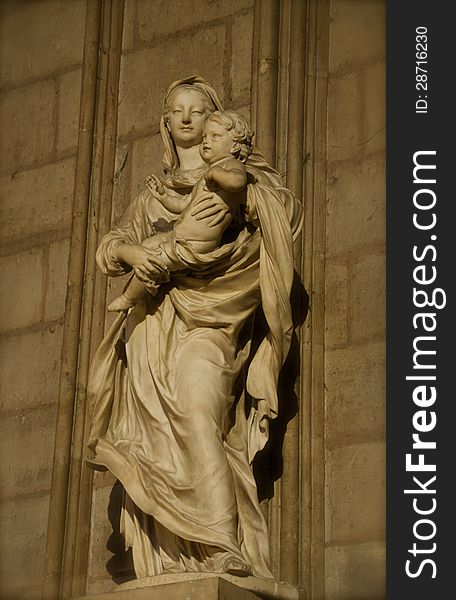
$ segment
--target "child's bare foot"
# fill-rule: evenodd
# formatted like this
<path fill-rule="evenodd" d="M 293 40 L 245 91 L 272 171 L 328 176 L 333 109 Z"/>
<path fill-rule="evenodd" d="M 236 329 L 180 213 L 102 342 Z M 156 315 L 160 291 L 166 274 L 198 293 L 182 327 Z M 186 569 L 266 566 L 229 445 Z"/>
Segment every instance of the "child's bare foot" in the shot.
<path fill-rule="evenodd" d="M 107 309 L 110 312 L 119 312 L 126 311 L 133 306 L 134 306 L 134 302 L 129 299 L 123 294 L 122 294 L 112 302 L 109 305 Z"/>

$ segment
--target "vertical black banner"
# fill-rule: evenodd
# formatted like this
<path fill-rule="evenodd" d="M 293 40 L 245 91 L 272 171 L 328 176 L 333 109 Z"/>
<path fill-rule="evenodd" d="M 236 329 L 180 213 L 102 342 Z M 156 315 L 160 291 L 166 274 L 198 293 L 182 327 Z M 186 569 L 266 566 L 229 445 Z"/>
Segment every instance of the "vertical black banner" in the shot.
<path fill-rule="evenodd" d="M 456 175 L 456 139 L 455 53 L 456 26 L 449 14 L 449 3 L 418 0 L 389 0 L 388 12 L 387 110 L 388 114 L 387 165 L 387 316 L 388 337 L 387 386 L 387 483 L 387 584 L 389 600 L 443 599 L 453 597 L 456 577 L 455 542 L 456 504 L 455 500 L 456 462 L 455 380 L 456 376 L 454 280 L 456 276 L 456 195 L 453 182 Z"/>

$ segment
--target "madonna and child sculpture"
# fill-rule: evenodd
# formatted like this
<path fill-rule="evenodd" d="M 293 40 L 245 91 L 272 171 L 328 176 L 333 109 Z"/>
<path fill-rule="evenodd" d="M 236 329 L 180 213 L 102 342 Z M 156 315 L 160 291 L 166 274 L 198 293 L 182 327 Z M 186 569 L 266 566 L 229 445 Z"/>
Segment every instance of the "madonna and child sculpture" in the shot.
<path fill-rule="evenodd" d="M 97 253 L 98 266 L 108 277 L 134 273 L 123 293 L 108 308 L 119 313 L 94 357 L 89 384 L 89 399 L 92 409 L 89 466 L 112 472 L 124 488 L 120 527 L 127 547 L 131 547 L 135 572 L 138 578 L 166 573 L 214 572 L 271 577 L 267 528 L 260 506 L 251 464 L 267 441 L 269 421 L 278 415 L 277 378 L 289 350 L 293 327 L 289 300 L 293 276 L 293 243 L 301 228 L 302 207 L 291 192 L 282 186 L 280 176 L 252 145 L 252 133 L 246 119 L 232 111 L 224 111 L 215 90 L 199 76 L 174 82 L 165 95 L 160 129 L 164 145 L 164 174 L 147 178 L 146 189 L 134 199 L 117 228 L 104 235 Z M 252 328 L 256 310 L 261 305 L 269 331 L 253 352 Z"/>

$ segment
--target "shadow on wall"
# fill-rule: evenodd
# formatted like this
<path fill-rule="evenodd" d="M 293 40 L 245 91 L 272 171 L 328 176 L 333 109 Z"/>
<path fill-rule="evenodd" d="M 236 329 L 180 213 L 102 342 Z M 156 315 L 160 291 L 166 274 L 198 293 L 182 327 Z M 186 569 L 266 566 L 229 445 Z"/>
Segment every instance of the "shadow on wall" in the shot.
<path fill-rule="evenodd" d="M 283 469 L 282 448 L 288 423 L 294 418 L 298 411 L 298 398 L 294 389 L 296 380 L 300 373 L 300 346 L 296 333 L 293 333 L 290 350 L 279 377 L 279 387 L 278 391 L 279 403 L 278 417 L 270 423 L 269 439 L 265 447 L 256 457 L 253 464 L 253 469 L 258 491 L 259 502 L 274 497 L 274 484 L 282 475 Z M 293 312 L 293 325 L 295 330 L 303 324 L 307 317 L 309 306 L 309 297 L 297 272 L 295 270 L 290 299 Z M 261 340 L 266 330 L 266 323 L 262 311 L 257 320 L 260 331 L 254 333 L 254 340 Z"/>
<path fill-rule="evenodd" d="M 112 532 L 107 543 L 107 549 L 114 554 L 106 564 L 106 569 L 111 576 L 114 582 L 119 584 L 136 578 L 134 569 L 131 548 L 125 551 L 125 544 L 124 539 L 120 532 L 120 522 L 123 494 L 123 487 L 118 480 L 114 485 L 111 492 L 108 508 L 108 515 L 112 528 Z"/>

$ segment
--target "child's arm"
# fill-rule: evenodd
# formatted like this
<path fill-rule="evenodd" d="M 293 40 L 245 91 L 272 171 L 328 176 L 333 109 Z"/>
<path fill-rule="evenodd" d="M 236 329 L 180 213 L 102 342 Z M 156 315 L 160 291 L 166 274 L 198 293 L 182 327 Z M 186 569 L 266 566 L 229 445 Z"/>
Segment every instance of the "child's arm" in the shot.
<path fill-rule="evenodd" d="M 226 163 L 226 168 L 215 166 L 209 168 L 205 175 L 205 179 L 208 184 L 215 183 L 226 191 L 235 193 L 244 190 L 247 184 L 247 174 L 244 164 L 238 160 L 232 159 Z"/>

